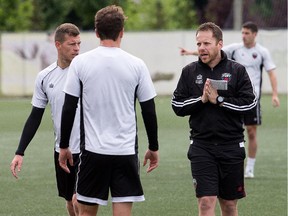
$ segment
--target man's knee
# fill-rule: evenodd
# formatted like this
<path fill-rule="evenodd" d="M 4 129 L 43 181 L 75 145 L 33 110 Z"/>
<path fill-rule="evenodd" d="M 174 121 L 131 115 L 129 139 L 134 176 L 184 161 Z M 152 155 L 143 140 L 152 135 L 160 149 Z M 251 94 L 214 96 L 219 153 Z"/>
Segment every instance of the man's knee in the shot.
<path fill-rule="evenodd" d="M 247 126 L 247 132 L 249 139 L 255 139 L 256 138 L 257 128 L 256 126 Z"/>
<path fill-rule="evenodd" d="M 237 215 L 237 200 L 227 200 L 219 199 L 220 204 L 222 212 L 222 215 Z"/>
<path fill-rule="evenodd" d="M 208 212 L 212 210 L 214 211 L 215 205 L 216 205 L 217 197 L 215 196 L 207 196 L 199 198 L 198 203 L 198 205 L 200 212 Z"/>

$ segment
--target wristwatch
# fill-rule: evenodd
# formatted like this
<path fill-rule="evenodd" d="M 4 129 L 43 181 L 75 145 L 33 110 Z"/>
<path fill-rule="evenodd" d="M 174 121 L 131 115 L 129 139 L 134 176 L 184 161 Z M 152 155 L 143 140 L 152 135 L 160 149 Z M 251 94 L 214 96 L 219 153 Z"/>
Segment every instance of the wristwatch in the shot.
<path fill-rule="evenodd" d="M 224 97 L 221 96 L 217 96 L 216 100 L 216 104 L 219 105 L 224 102 Z"/>

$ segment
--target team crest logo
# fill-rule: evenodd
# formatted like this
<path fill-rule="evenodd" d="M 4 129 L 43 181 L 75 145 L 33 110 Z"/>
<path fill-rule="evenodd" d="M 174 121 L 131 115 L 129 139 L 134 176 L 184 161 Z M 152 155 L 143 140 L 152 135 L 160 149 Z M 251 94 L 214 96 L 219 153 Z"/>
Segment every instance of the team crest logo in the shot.
<path fill-rule="evenodd" d="M 203 84 L 203 78 L 201 74 L 199 74 L 196 78 L 195 83 L 198 84 Z"/>
<path fill-rule="evenodd" d="M 52 84 L 51 82 L 49 85 L 49 88 L 53 88 L 54 86 L 53 82 Z"/>
<path fill-rule="evenodd" d="M 256 59 L 258 55 L 256 54 L 258 53 L 252 53 L 252 57 L 255 59 Z"/>
<path fill-rule="evenodd" d="M 224 80 L 228 82 L 231 80 L 231 74 L 229 73 L 223 73 L 221 77 L 223 81 Z"/>

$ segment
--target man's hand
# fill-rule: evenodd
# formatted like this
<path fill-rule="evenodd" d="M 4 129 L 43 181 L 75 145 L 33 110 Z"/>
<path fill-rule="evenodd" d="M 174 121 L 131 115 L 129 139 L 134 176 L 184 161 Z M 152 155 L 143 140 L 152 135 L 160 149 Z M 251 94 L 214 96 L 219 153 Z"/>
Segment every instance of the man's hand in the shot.
<path fill-rule="evenodd" d="M 158 151 L 155 151 L 147 150 L 145 154 L 144 159 L 143 166 L 146 166 L 148 160 L 150 160 L 150 163 L 146 171 L 147 171 L 147 173 L 151 172 L 153 170 L 158 167 L 159 161 L 159 155 Z"/>
<path fill-rule="evenodd" d="M 23 161 L 23 156 L 19 155 L 15 155 L 10 165 L 10 169 L 12 173 L 13 177 L 14 176 L 17 180 L 18 178 L 17 172 L 20 172 L 21 170 L 22 165 Z"/>
<path fill-rule="evenodd" d="M 180 51 L 180 55 L 189 55 L 187 54 L 188 52 L 189 51 L 181 47 L 179 47 Z"/>
<path fill-rule="evenodd" d="M 203 94 L 204 96 L 204 92 L 206 94 L 210 103 L 215 104 L 217 103 L 216 99 L 218 95 L 218 93 L 216 89 L 212 87 L 214 86 L 211 85 L 211 83 L 209 79 L 207 79 L 204 86 Z M 202 100 L 203 102 L 203 99 Z"/>
<path fill-rule="evenodd" d="M 70 171 L 67 165 L 67 161 L 69 161 L 69 163 L 72 167 L 73 165 L 73 159 L 71 151 L 70 152 L 69 148 L 64 149 L 60 148 L 59 157 L 59 164 L 60 166 L 65 172 L 70 173 Z"/>
<path fill-rule="evenodd" d="M 280 105 L 280 101 L 278 97 L 279 96 L 272 96 L 272 103 L 273 107 L 279 107 Z"/>
<path fill-rule="evenodd" d="M 201 96 L 202 103 L 205 103 L 209 101 L 208 96 L 208 89 L 209 87 L 207 81 L 206 81 L 204 85 L 202 97 Z"/>
<path fill-rule="evenodd" d="M 179 47 L 180 51 L 180 55 L 183 55 L 181 56 L 186 55 L 193 55 L 198 56 L 198 51 L 194 51 L 185 49 L 181 47 Z"/>

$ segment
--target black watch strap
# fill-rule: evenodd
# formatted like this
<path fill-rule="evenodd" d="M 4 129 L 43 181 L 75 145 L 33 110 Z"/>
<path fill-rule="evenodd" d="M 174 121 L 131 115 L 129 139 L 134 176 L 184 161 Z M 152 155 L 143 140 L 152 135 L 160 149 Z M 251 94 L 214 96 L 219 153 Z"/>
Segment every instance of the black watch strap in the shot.
<path fill-rule="evenodd" d="M 216 104 L 219 105 L 224 102 L 224 97 L 221 96 L 217 96 L 216 100 Z"/>

